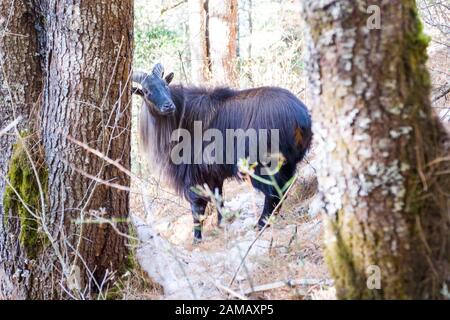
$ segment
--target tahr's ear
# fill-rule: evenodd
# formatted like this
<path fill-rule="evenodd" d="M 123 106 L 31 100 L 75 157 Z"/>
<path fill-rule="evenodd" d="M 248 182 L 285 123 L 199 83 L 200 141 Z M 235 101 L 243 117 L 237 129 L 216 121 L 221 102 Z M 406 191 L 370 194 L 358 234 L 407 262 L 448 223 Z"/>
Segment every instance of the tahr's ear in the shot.
<path fill-rule="evenodd" d="M 132 87 L 132 94 L 136 94 L 142 97 L 144 96 L 144 94 L 142 90 L 138 88 L 134 87 Z"/>
<path fill-rule="evenodd" d="M 169 84 L 170 84 L 174 77 L 174 73 L 172 72 L 168 74 L 165 78 L 166 83 Z"/>

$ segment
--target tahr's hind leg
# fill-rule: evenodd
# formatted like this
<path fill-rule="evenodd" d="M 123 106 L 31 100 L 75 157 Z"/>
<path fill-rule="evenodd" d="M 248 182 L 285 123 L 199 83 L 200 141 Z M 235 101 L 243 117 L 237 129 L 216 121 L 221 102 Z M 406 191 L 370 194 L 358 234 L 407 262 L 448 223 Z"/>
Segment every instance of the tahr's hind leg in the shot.
<path fill-rule="evenodd" d="M 276 188 L 272 185 L 264 185 L 260 182 L 255 182 L 254 185 L 255 187 L 263 192 L 265 196 L 265 199 L 263 211 L 258 222 L 258 227 L 260 230 L 267 224 L 269 219 L 278 205 L 282 198 L 284 194 L 279 194 Z M 279 188 L 277 189 L 286 190 L 286 184 L 291 180 L 295 173 L 295 165 L 285 164 L 275 176 L 275 181 Z"/>
<path fill-rule="evenodd" d="M 264 207 L 261 215 L 258 221 L 257 225 L 259 230 L 261 230 L 267 224 L 270 217 L 276 207 L 280 201 L 280 199 L 278 196 L 270 194 L 266 194 L 265 197 Z M 275 190 L 272 191 L 275 192 Z"/>

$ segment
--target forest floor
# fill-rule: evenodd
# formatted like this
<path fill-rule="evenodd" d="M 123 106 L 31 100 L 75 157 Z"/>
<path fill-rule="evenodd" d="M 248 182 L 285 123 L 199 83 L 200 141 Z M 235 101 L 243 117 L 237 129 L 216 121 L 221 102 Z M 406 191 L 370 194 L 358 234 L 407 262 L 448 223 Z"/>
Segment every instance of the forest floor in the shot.
<path fill-rule="evenodd" d="M 204 241 L 197 245 L 192 245 L 192 216 L 187 202 L 179 198 L 168 201 L 146 196 L 135 196 L 133 208 L 144 208 L 136 211 L 133 219 L 141 244 L 137 250 L 137 259 L 142 267 L 152 279 L 162 286 L 163 292 L 157 299 L 225 299 L 229 298 L 270 299 L 333 299 L 335 295 L 322 255 L 322 222 L 314 207 L 314 201 L 317 189 L 317 182 L 311 165 L 305 163 L 299 170 L 300 175 L 278 214 L 269 228 L 257 239 L 258 232 L 254 227 L 263 207 L 263 195 L 244 182 L 228 181 L 224 188 L 224 205 L 228 212 L 221 228 L 217 227 L 217 213 L 212 204 L 207 210 L 207 218 L 204 224 Z M 250 246 L 249 254 L 245 256 Z"/>

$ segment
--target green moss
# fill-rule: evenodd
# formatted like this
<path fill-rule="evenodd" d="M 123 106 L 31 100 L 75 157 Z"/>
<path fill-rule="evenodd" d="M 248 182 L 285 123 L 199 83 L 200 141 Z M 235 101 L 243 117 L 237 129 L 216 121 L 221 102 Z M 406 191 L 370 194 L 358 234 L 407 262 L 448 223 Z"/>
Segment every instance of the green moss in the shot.
<path fill-rule="evenodd" d="M 335 284 L 338 291 L 337 293 L 340 299 L 361 299 L 363 296 L 365 282 L 356 269 L 357 262 L 351 252 L 351 248 L 346 244 L 351 242 L 351 239 L 344 240 L 341 231 L 342 226 L 339 225 L 339 221 L 335 222 L 328 219 L 326 221 L 326 226 L 327 232 L 331 234 L 336 238 L 327 245 L 324 251 L 324 258 L 329 268 L 330 273 L 335 280 Z M 342 211 L 337 215 L 342 216 Z"/>
<path fill-rule="evenodd" d="M 359 236 L 364 233 L 357 228 L 358 223 L 352 218 L 350 220 L 346 216 L 345 226 L 342 218 L 344 213 L 341 210 L 336 221 L 325 219 L 325 230 L 329 235 L 325 237 L 328 239 L 324 252 L 324 259 L 328 266 L 330 273 L 335 280 L 336 293 L 339 299 L 411 299 L 412 297 L 410 293 L 408 278 L 408 268 L 404 268 L 402 262 L 386 247 L 376 242 L 372 243 Z M 367 285 L 368 276 L 367 269 L 371 265 L 378 266 L 381 271 L 381 289 L 369 289 Z M 385 270 L 391 270 L 391 266 L 398 266 L 398 274 L 389 273 Z M 381 238 L 383 234 L 382 230 L 375 238 Z M 359 248 L 364 248 L 363 253 Z M 365 256 L 361 256 L 364 252 Z"/>
<path fill-rule="evenodd" d="M 429 73 L 426 67 L 426 63 L 428 58 L 427 48 L 431 38 L 424 33 L 424 29 L 416 8 L 414 4 L 409 11 L 411 18 L 410 22 L 405 34 L 405 43 L 403 53 L 406 66 L 406 76 L 411 80 L 415 90 L 411 90 L 406 102 L 409 105 L 415 106 L 417 111 L 423 107 L 423 99 L 428 99 L 431 82 Z"/>
<path fill-rule="evenodd" d="M 25 147 L 27 147 L 30 154 L 34 155 L 38 154 L 28 146 L 39 144 L 30 143 L 31 137 L 26 137 L 21 141 L 17 142 L 13 149 L 13 153 L 10 161 L 10 165 L 7 176 L 10 183 L 6 185 L 3 201 L 4 213 L 4 222 L 7 226 L 11 219 L 18 219 L 20 225 L 19 240 L 21 246 L 26 251 L 29 258 L 34 258 L 39 250 L 44 244 L 45 238 L 38 232 L 39 224 L 35 216 L 42 213 L 41 197 L 39 191 L 38 181 L 36 177 L 26 151 Z M 46 194 L 48 177 L 48 173 L 39 160 L 33 159 L 36 167 L 43 192 Z"/>

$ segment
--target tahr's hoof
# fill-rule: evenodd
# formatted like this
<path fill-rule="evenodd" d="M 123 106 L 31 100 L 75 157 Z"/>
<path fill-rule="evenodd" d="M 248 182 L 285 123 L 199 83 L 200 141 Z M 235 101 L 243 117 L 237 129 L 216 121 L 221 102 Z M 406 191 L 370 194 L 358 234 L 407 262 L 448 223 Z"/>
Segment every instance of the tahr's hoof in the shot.
<path fill-rule="evenodd" d="M 194 237 L 193 241 L 193 245 L 196 245 L 201 243 L 202 242 L 202 238 L 196 238 Z"/>

